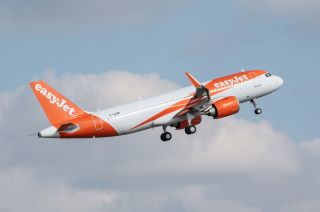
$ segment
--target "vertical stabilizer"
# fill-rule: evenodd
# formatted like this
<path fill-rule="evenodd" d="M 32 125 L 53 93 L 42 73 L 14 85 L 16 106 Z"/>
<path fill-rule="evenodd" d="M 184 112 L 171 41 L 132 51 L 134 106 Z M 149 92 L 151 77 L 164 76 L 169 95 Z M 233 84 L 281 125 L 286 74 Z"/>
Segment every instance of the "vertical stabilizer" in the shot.
<path fill-rule="evenodd" d="M 80 108 L 72 102 L 43 81 L 36 81 L 29 84 L 47 116 L 48 119 L 53 126 L 58 127 L 63 123 L 67 121 L 85 114 L 85 112 Z"/>

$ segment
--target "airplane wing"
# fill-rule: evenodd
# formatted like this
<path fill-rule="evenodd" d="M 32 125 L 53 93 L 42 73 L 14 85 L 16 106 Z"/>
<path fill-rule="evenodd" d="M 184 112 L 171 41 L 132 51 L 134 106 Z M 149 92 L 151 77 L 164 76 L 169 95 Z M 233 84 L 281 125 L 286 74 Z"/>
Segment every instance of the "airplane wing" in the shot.
<path fill-rule="evenodd" d="M 205 111 L 210 107 L 211 97 L 208 89 L 203 85 L 189 73 L 187 71 L 185 74 L 191 82 L 194 87 L 195 87 L 196 91 L 191 95 L 193 95 L 192 97 L 186 105 L 177 115 L 177 116 L 181 116 L 190 112 L 190 113 L 194 114 L 195 113 L 200 113 Z"/>

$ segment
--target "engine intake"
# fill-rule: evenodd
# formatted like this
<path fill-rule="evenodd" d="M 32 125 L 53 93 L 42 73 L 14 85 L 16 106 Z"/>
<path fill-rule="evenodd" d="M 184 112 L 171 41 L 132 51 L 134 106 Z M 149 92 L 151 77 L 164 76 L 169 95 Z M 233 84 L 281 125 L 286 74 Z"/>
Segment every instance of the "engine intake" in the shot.
<path fill-rule="evenodd" d="M 240 105 L 238 99 L 234 96 L 228 96 L 230 97 L 226 97 L 217 101 L 212 105 L 212 109 L 210 111 L 210 115 L 214 117 L 215 119 L 219 119 L 225 117 L 238 113 L 240 109 Z"/>

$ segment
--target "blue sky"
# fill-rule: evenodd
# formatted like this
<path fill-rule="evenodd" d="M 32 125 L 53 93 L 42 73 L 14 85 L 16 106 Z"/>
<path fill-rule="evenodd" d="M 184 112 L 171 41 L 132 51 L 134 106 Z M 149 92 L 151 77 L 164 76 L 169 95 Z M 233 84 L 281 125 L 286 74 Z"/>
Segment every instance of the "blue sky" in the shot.
<path fill-rule="evenodd" d="M 6 205 L 0 205 L 0 209 L 37 211 L 27 197 L 39 194 L 35 199 L 39 202 L 47 202 L 49 206 L 61 205 L 60 211 L 80 211 L 77 204 L 93 211 L 100 209 L 89 197 L 96 197 L 111 211 L 129 211 L 126 207 L 116 210 L 119 205 L 129 205 L 136 210 L 147 209 L 154 211 L 242 211 L 246 212 L 277 211 L 319 211 L 319 172 L 312 168 L 320 153 L 318 97 L 320 33 L 320 3 L 315 0 L 271 0 L 267 1 L 245 0 L 212 1 L 174 0 L 153 1 L 149 0 L 93 0 L 89 2 L 84 0 L 30 0 L 0 1 L 0 143 L 0 166 L 4 167 L 0 173 L 0 197 L 9 198 Z M 187 138 L 175 132 L 176 140 L 167 147 L 157 141 L 161 130 L 144 132 L 126 137 L 115 138 L 115 142 L 90 143 L 86 140 L 66 144 L 45 142 L 37 144 L 38 138 L 27 138 L 23 135 L 46 127 L 48 122 L 26 84 L 32 80 L 41 78 L 51 83 L 77 103 L 92 108 L 130 101 L 137 96 L 147 96 L 170 90 L 175 87 L 190 85 L 183 72 L 188 71 L 203 81 L 239 71 L 243 69 L 264 69 L 285 79 L 285 84 L 279 91 L 258 101 L 264 112 L 262 116 L 256 117 L 250 104 L 242 105 L 240 113 L 234 118 L 218 121 L 205 121 L 199 128 L 199 132 L 194 138 Z M 10 192 L 21 191 L 21 199 L 17 198 L 18 204 L 10 204 Z M 58 211 L 51 207 L 37 205 L 38 211 Z M 120 79 L 125 85 L 123 90 L 115 90 Z M 92 86 L 84 86 L 77 82 L 84 79 Z M 61 199 L 68 199 L 69 204 L 65 204 Z M 108 169 L 100 170 L 101 165 Z M 139 196 L 130 196 L 136 192 Z M 18 134 L 16 128 L 22 129 Z"/>

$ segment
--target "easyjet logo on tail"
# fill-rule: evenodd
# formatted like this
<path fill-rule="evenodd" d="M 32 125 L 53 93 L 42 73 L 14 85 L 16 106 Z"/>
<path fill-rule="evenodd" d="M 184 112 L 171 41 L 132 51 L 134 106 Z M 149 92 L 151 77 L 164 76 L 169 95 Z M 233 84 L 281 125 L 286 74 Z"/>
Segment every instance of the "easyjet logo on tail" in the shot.
<path fill-rule="evenodd" d="M 36 84 L 35 86 L 35 90 L 37 91 L 45 97 L 46 97 L 51 104 L 55 104 L 58 108 L 60 108 L 65 112 L 69 114 L 71 116 L 73 116 L 75 112 L 75 109 L 70 107 L 70 106 L 65 103 L 67 103 L 66 100 L 62 99 L 60 99 L 53 94 L 53 93 L 49 91 L 40 84 Z"/>

